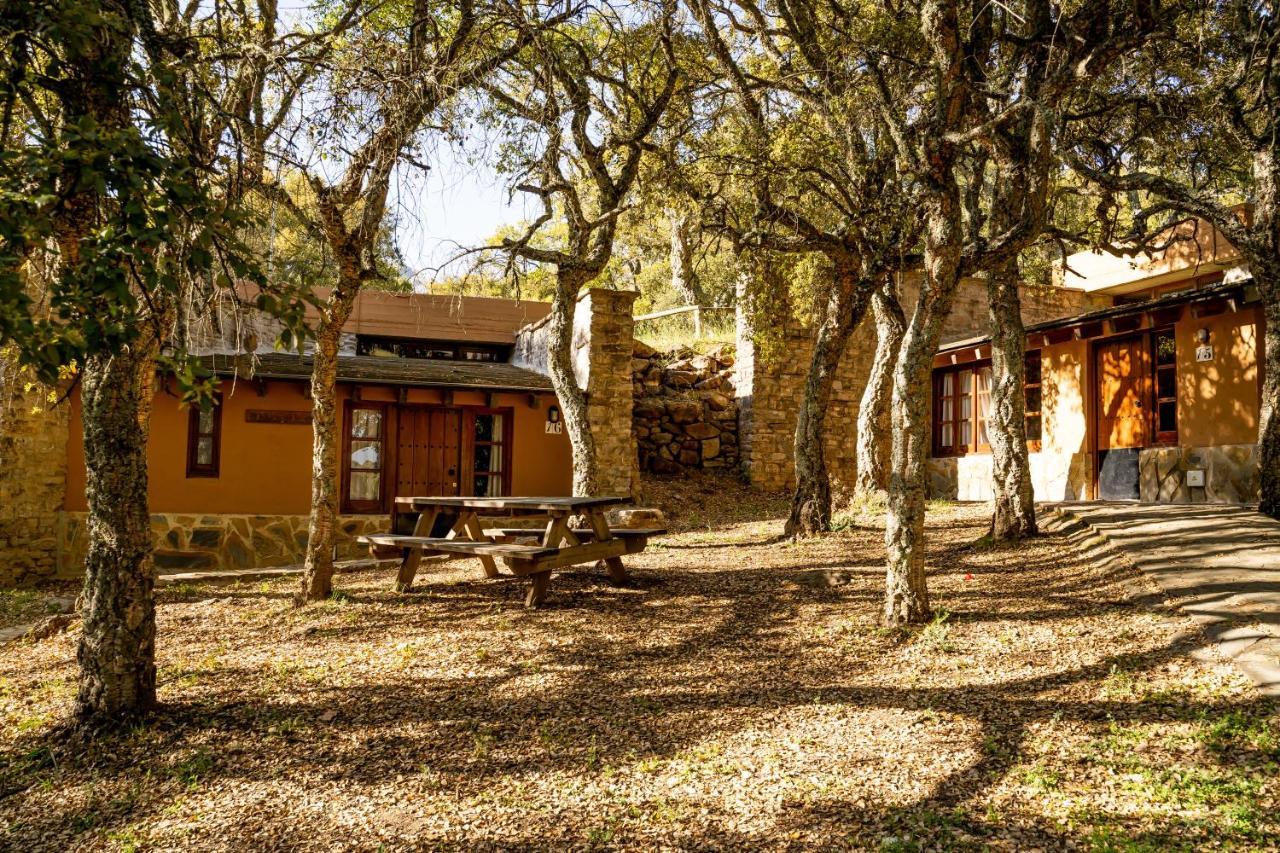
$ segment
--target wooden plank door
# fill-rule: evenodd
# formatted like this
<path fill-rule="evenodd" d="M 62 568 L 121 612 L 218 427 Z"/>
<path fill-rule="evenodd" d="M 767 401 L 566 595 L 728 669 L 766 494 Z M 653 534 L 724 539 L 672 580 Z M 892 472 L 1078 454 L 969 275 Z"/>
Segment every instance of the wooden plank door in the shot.
<path fill-rule="evenodd" d="M 1150 368 L 1146 335 L 1101 344 L 1096 350 L 1097 390 L 1097 495 L 1103 500 L 1136 500 L 1140 498 L 1140 450 L 1147 446 L 1149 434 Z"/>
<path fill-rule="evenodd" d="M 1148 363 L 1146 341 L 1145 337 L 1136 337 L 1102 345 L 1097 348 L 1098 393 L 1098 450 L 1145 447 L 1148 443 L 1149 421 L 1148 408 L 1150 367 Z"/>
<path fill-rule="evenodd" d="M 461 410 L 439 407 L 411 406 L 400 408 L 397 421 L 398 430 L 397 479 L 396 495 L 401 496 L 460 496 L 461 472 Z"/>

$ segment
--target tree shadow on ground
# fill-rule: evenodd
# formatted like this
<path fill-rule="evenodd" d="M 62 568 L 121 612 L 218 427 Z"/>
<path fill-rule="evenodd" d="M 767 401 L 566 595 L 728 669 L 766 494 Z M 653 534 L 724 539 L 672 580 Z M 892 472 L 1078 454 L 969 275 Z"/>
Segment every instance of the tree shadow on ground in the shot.
<path fill-rule="evenodd" d="M 807 553 L 719 568 L 693 561 L 656 569 L 654 556 L 636 570 L 637 588 L 613 589 L 597 572 L 563 572 L 552 587 L 550 615 L 564 619 L 549 630 L 546 614 L 518 610 L 525 584 L 485 581 L 426 583 L 409 596 L 364 589 L 290 628 L 283 641 L 270 613 L 244 628 L 245 645 L 279 643 L 279 661 L 305 653 L 307 638 L 323 637 L 346 648 L 394 654 L 376 640 L 462 634 L 467 626 L 509 621 L 514 639 L 496 653 L 483 628 L 466 631 L 476 670 L 450 673 L 409 657 L 403 666 L 354 683 L 285 671 L 269 692 L 244 688 L 261 682 L 261 664 L 230 661 L 195 673 L 200 690 L 181 695 L 143 728 L 111 739 L 91 754 L 75 754 L 36 731 L 15 739 L 0 756 L 0 814 L 12 808 L 30 786 L 70 773 L 108 780 L 150 780 L 151 794 L 71 801 L 23 818 L 22 837 L 72 839 L 157 819 L 192 786 L 281 783 L 302 790 L 367 790 L 427 768 L 464 792 L 503 786 L 509 779 L 599 775 L 591 755 L 606 756 L 622 767 L 677 762 L 712 737 L 731 740 L 763 722 L 816 706 L 895 713 L 902 724 L 943 713 L 972 726 L 963 749 L 973 753 L 905 803 L 863 802 L 821 793 L 781 805 L 766 829 L 743 830 L 714 800 L 695 834 L 677 828 L 648 844 L 640 829 L 633 846 L 778 847 L 794 832 L 869 847 L 883 843 L 962 845 L 998 839 L 1024 846 L 1061 846 L 1078 836 L 1033 813 L 994 818 L 974 813 L 968 805 L 999 785 L 1021 760 L 1034 728 L 1061 719 L 1085 726 L 1169 722 L 1229 713 L 1274 714 L 1276 703 L 1179 696 L 1138 702 L 1097 690 L 1084 699 L 1072 692 L 1125 674 L 1130 679 L 1184 659 L 1204 642 L 1198 631 L 1187 631 L 1122 652 L 1093 655 L 1082 663 L 1037 659 L 1035 649 L 1011 648 L 1008 671 L 995 683 L 911 683 L 888 672 L 860 673 L 832 651 L 838 643 L 856 643 L 862 660 L 897 654 L 933 655 L 921 635 L 877 630 L 880 571 L 839 562 L 844 540 L 833 540 L 817 559 Z M 1122 614 L 1141 607 L 1127 598 L 1135 576 L 1121 565 L 1098 569 L 1045 557 L 1018 568 L 986 564 L 994 555 L 943 546 L 929 558 L 954 618 L 977 630 L 1003 623 L 1054 628 L 1087 614 Z M 302 846 L 335 830 L 322 819 L 312 826 L 290 828 L 280 837 Z M 524 837 L 505 834 L 485 842 L 507 847 L 546 846 L 540 829 Z M 845 571 L 846 585 L 815 583 L 814 577 L 831 570 Z M 964 587 L 966 574 L 1001 585 L 999 589 Z M 874 750 L 875 738 L 853 728 L 848 737 Z M 1056 571 L 1051 588 L 1023 575 Z M 447 843 L 427 832 L 421 843 Z"/>

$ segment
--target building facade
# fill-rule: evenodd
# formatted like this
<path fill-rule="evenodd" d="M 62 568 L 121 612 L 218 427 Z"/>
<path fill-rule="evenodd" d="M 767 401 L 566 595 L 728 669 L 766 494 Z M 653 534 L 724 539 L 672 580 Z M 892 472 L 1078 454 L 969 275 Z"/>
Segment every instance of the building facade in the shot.
<path fill-rule="evenodd" d="M 1233 248 L 1213 228 L 1191 221 L 1176 226 L 1168 249 L 1156 256 L 1117 257 L 1085 252 L 1068 259 L 1055 286 L 1022 289 L 1023 320 L 1027 327 L 1025 396 L 1029 450 L 1036 497 L 1040 500 L 1120 499 L 1183 503 L 1256 501 L 1259 489 L 1257 445 L 1265 329 L 1257 295 Z M 942 499 L 985 500 L 991 498 L 991 459 L 985 421 L 991 386 L 989 323 L 984 280 L 963 281 L 935 361 L 931 393 L 932 452 L 929 464 L 931 494 Z M 787 488 L 795 481 L 792 454 L 796 412 L 808 365 L 812 331 L 788 327 L 780 357 L 756 359 L 751 338 L 740 339 L 738 384 L 744 472 L 764 488 Z M 827 422 L 826 453 L 837 492 L 853 483 L 858 407 L 875 346 L 874 328 L 867 322 L 856 331 L 842 360 Z M 904 308 L 910 311 L 916 292 L 909 277 L 904 283 Z"/>
<path fill-rule="evenodd" d="M 549 304 L 484 298 L 370 292 L 362 293 L 342 336 L 338 370 L 341 518 L 335 556 L 358 557 L 357 536 L 386 528 L 395 495 L 562 495 L 571 493 L 571 449 L 547 371 L 544 330 Z M 197 331 L 195 350 L 217 381 L 216 405 L 206 410 L 181 405 L 170 383 L 159 382 L 149 422 L 148 489 L 157 571 L 200 571 L 297 564 L 305 552 L 310 505 L 312 446 L 309 354 L 274 352 L 275 325 L 266 317 L 236 315 Z M 78 575 L 87 545 L 84 450 L 78 389 L 72 384 L 61 405 L 29 406 L 25 398 L 12 401 L 5 424 L 0 495 L 10 496 L 0 517 L 0 585 L 28 584 L 49 577 Z M 631 306 L 635 294 L 589 290 L 578 303 L 574 338 L 580 385 L 587 391 L 601 469 L 613 473 L 603 487 L 610 493 L 631 494 L 635 452 L 631 437 Z"/>

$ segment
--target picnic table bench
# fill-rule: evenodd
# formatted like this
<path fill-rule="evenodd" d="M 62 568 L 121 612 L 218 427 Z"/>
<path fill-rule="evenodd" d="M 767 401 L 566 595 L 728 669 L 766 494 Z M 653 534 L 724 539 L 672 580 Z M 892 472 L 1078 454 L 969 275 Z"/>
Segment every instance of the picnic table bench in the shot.
<path fill-rule="evenodd" d="M 531 585 L 525 601 L 526 607 L 537 607 L 545 600 L 553 570 L 603 560 L 612 583 L 623 585 L 629 580 L 621 556 L 642 552 L 650 537 L 667 532 L 661 529 L 612 529 L 606 520 L 605 509 L 630 501 L 621 497 L 397 497 L 391 533 L 360 536 L 375 557 L 400 556 L 401 563 L 396 580 L 396 591 L 409 591 L 423 556 L 459 556 L 479 558 L 487 578 L 501 577 L 496 560 L 501 559 L 515 577 L 530 577 Z M 542 527 L 482 527 L 480 518 L 502 517 L 544 522 Z M 574 519 L 583 519 L 585 525 L 572 526 Z"/>

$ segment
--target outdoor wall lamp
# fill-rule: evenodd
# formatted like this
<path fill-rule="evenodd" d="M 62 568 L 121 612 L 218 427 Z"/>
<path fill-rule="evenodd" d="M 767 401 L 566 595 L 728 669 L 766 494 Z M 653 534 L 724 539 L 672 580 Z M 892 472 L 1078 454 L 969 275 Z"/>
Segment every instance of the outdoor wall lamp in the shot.
<path fill-rule="evenodd" d="M 559 407 L 555 405 L 551 405 L 548 409 L 546 418 L 545 429 L 545 433 L 552 434 L 561 434 L 563 431 L 563 425 L 561 413 Z"/>
<path fill-rule="evenodd" d="M 1209 342 L 1210 334 L 1210 330 L 1206 327 L 1201 327 L 1196 333 L 1197 340 L 1201 344 L 1206 344 Z"/>

